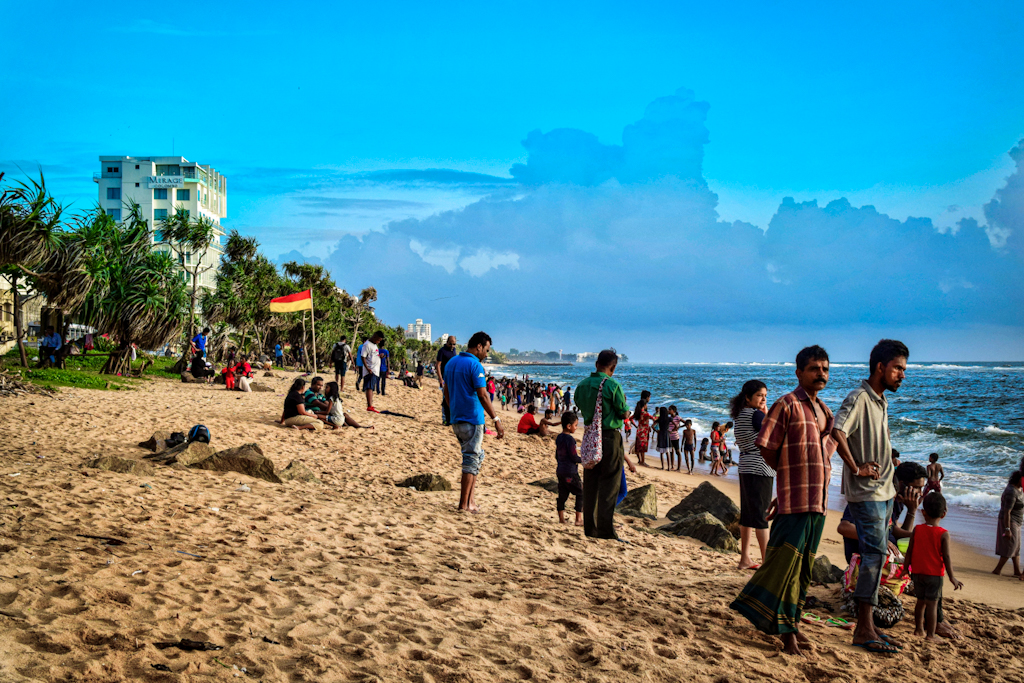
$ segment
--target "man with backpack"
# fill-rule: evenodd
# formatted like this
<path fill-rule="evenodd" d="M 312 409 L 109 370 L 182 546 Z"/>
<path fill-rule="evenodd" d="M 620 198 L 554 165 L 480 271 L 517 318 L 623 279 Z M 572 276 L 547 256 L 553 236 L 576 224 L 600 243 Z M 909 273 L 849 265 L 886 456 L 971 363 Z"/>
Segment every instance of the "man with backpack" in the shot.
<path fill-rule="evenodd" d="M 588 468 L 586 447 L 584 451 L 583 508 L 584 532 L 587 537 L 619 540 L 614 528 L 614 513 L 621 485 L 624 463 L 628 463 L 631 472 L 635 472 L 635 466 L 626 459 L 621 432 L 624 419 L 630 411 L 622 387 L 612 376 L 617 366 L 618 358 L 615 350 L 603 350 L 598 355 L 596 362 L 596 371 L 578 385 L 576 392 L 576 404 L 582 414 L 588 433 L 591 429 L 600 430 L 600 460 Z M 592 425 L 598 412 L 601 420 L 600 425 Z"/>
<path fill-rule="evenodd" d="M 330 359 L 335 368 L 335 380 L 339 385 L 339 391 L 343 391 L 345 378 L 348 368 L 348 363 L 352 358 L 351 348 L 347 343 L 347 336 L 343 335 L 340 341 L 336 343 L 332 349 Z"/>

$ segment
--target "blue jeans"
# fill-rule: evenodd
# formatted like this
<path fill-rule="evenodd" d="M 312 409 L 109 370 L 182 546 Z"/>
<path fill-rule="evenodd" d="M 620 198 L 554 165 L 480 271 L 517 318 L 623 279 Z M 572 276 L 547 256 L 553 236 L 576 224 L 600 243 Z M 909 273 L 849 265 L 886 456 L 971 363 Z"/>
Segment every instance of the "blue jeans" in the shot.
<path fill-rule="evenodd" d="M 857 583 L 853 595 L 858 601 L 877 605 L 881 573 L 888 551 L 888 529 L 893 509 L 894 499 L 883 501 L 849 502 L 850 512 L 857 530 L 859 545 L 860 563 Z"/>
<path fill-rule="evenodd" d="M 476 425 L 465 422 L 456 422 L 452 426 L 461 448 L 463 462 L 462 467 L 462 472 L 477 475 L 484 459 L 483 440 L 485 429 L 485 425 Z"/>

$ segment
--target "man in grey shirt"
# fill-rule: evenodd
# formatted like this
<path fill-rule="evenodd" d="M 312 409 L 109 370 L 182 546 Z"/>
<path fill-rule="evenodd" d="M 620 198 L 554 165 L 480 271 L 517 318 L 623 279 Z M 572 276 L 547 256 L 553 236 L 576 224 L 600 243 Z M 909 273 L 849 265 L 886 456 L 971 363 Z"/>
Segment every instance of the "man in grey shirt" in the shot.
<path fill-rule="evenodd" d="M 837 443 L 837 450 L 844 463 L 842 489 L 857 529 L 861 557 L 854 597 L 858 602 L 858 620 L 852 643 L 873 652 L 894 653 L 900 646 L 874 626 L 872 611 L 877 604 L 881 573 L 888 550 L 888 531 L 896 492 L 893 480 L 892 450 L 888 422 L 888 404 L 883 392 L 898 390 L 905 376 L 909 351 L 903 343 L 895 340 L 881 340 L 871 351 L 869 363 L 870 376 L 848 395 L 836 415 L 832 435 Z"/>

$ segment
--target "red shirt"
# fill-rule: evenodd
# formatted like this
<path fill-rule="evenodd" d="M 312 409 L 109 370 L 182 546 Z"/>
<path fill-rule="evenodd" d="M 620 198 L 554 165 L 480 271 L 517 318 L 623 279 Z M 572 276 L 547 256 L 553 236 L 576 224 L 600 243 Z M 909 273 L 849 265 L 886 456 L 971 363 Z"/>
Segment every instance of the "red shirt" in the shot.
<path fill-rule="evenodd" d="M 536 429 L 538 426 L 534 415 L 528 412 L 524 414 L 519 423 L 517 429 L 518 433 L 525 434 L 531 429 Z"/>
<path fill-rule="evenodd" d="M 942 536 L 947 532 L 944 528 L 925 524 L 916 525 L 913 534 L 913 546 L 910 562 L 912 573 L 940 577 L 945 575 L 945 569 L 941 551 Z"/>
<path fill-rule="evenodd" d="M 764 419 L 756 442 L 759 447 L 779 452 L 778 463 L 766 463 L 777 471 L 778 514 L 825 513 L 827 502 L 827 489 L 831 472 L 830 456 L 837 448 L 830 434 L 834 423 L 833 412 L 818 398 L 814 399 L 818 409 L 825 416 L 825 429 L 819 432 L 816 415 L 809 396 L 799 387 L 775 401 Z"/>

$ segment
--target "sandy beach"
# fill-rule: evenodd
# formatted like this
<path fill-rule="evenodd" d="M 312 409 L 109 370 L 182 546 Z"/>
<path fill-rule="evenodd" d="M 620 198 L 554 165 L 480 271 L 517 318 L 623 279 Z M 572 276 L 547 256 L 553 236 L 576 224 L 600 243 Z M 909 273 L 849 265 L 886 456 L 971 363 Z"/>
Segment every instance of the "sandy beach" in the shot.
<path fill-rule="evenodd" d="M 152 379 L 133 391 L 111 392 L 65 389 L 54 397 L 24 396 L 0 400 L 0 681 L 202 681 L 248 679 L 264 681 L 670 681 L 807 680 L 1024 681 L 1024 582 L 988 575 L 996 559 L 958 542 L 952 556 L 965 590 L 954 595 L 946 584 L 946 612 L 964 639 L 931 645 L 913 637 L 910 617 L 891 631 L 906 647 L 895 657 L 871 655 L 850 646 L 848 631 L 807 625 L 816 649 L 807 659 L 784 656 L 779 640 L 757 632 L 727 606 L 750 575 L 735 568 L 737 556 L 709 551 L 696 541 L 651 533 L 662 522 L 617 516 L 629 545 L 584 539 L 581 528 L 557 524 L 554 495 L 527 483 L 554 474 L 553 440 L 513 433 L 518 416 L 509 410 L 506 440 L 489 437 L 477 494 L 483 515 L 457 514 L 458 491 L 430 493 L 395 487 L 395 482 L 417 473 L 440 473 L 457 486 L 461 462 L 452 432 L 441 426 L 437 384 L 413 391 L 393 381 L 376 405 L 413 418 L 366 414 L 362 398 L 347 390 L 346 405 L 357 419 L 377 429 L 303 433 L 275 425 L 292 373 L 264 379 L 277 392 L 242 394 L 211 386 Z M 235 474 L 155 466 L 151 475 L 117 474 L 83 466 L 105 454 L 139 459 L 147 452 L 136 445 L 157 430 L 184 431 L 197 422 L 209 426 L 217 450 L 255 442 L 279 469 L 301 460 L 320 481 L 276 484 Z M 655 484 L 662 515 L 705 478 L 735 498 L 736 483 L 721 478 L 683 475 L 642 467 L 629 485 Z M 837 513 L 831 513 L 821 551 L 843 565 Z M 224 649 L 190 652 L 153 645 L 184 638 L 211 642 Z M 810 594 L 838 605 L 834 587 L 815 586 Z M 116 546 L 88 536 L 112 537 L 125 542 Z"/>

